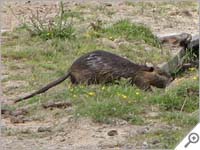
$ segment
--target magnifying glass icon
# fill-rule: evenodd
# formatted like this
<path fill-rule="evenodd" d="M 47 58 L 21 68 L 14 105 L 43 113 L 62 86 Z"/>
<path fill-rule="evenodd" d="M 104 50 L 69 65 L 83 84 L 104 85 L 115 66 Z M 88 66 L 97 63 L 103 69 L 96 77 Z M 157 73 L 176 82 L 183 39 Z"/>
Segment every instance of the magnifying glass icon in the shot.
<path fill-rule="evenodd" d="M 196 133 L 191 133 L 188 137 L 188 142 L 186 143 L 184 147 L 187 148 L 190 143 L 194 143 L 193 144 L 198 142 L 199 140 L 199 135 Z"/>

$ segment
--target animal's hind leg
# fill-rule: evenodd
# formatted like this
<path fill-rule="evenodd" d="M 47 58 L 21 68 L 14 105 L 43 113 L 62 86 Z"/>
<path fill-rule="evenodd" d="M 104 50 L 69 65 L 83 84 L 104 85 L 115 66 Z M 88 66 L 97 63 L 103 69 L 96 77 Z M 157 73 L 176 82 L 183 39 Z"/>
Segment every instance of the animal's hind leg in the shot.
<path fill-rule="evenodd" d="M 79 84 L 78 80 L 72 75 L 70 77 L 71 83 L 75 85 Z"/>
<path fill-rule="evenodd" d="M 131 84 L 133 85 L 134 84 L 139 88 L 146 91 L 152 91 L 151 86 L 141 78 L 137 77 L 139 78 L 135 77 L 137 78 L 131 80 Z"/>

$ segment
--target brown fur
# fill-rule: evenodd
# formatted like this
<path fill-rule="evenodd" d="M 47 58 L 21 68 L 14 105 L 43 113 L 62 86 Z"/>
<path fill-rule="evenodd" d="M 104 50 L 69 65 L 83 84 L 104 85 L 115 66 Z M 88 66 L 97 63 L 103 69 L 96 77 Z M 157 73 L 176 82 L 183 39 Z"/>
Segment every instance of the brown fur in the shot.
<path fill-rule="evenodd" d="M 136 76 L 133 79 L 132 77 L 131 83 L 134 84 L 141 89 L 146 90 L 151 90 L 151 86 L 154 86 L 158 88 L 164 88 L 174 79 L 171 76 L 157 68 L 158 69 L 156 69 L 152 72 L 142 71 L 138 72 Z"/>
<path fill-rule="evenodd" d="M 16 102 L 30 98 L 38 94 L 44 93 L 44 92 L 62 82 L 69 77 L 70 77 L 72 84 L 85 84 L 89 85 L 92 84 L 103 84 L 110 83 L 116 80 L 120 80 L 122 78 L 131 78 L 131 82 L 140 88 L 145 90 L 150 88 L 150 86 L 155 86 L 159 88 L 164 88 L 171 80 L 170 75 L 164 72 L 157 68 L 150 67 L 143 65 L 136 64 L 124 58 L 114 54 L 100 50 L 96 50 L 98 51 L 91 52 L 84 55 L 77 59 L 72 65 L 66 74 L 58 79 L 52 82 L 40 89 L 22 98 L 16 100 Z"/>

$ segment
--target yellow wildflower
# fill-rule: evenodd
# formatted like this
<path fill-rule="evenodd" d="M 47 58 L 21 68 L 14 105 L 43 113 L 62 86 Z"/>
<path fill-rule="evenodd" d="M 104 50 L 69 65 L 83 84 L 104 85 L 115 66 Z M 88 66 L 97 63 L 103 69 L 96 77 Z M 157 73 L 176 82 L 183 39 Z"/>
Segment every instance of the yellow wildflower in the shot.
<path fill-rule="evenodd" d="M 115 40 L 114 39 L 112 36 L 108 38 L 111 40 Z"/>
<path fill-rule="evenodd" d="M 95 96 L 95 93 L 93 92 L 89 92 L 88 95 L 93 96 Z"/>
<path fill-rule="evenodd" d="M 102 90 L 105 90 L 105 87 L 103 85 Z"/>
<path fill-rule="evenodd" d="M 127 99 L 127 96 L 122 94 L 122 96 L 121 94 L 122 98 Z"/>
<path fill-rule="evenodd" d="M 188 71 L 195 71 L 197 69 L 193 67 L 188 69 L 190 70 Z"/>
<path fill-rule="evenodd" d="M 196 76 L 194 76 L 193 79 L 196 80 L 199 78 Z"/>
<path fill-rule="evenodd" d="M 140 95 L 140 93 L 138 92 L 136 92 L 136 95 Z"/>

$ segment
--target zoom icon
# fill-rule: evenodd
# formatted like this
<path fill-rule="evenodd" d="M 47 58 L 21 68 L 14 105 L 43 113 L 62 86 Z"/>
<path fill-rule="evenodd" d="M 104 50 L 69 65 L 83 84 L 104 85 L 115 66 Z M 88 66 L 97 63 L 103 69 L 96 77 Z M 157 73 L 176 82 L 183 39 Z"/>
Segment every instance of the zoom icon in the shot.
<path fill-rule="evenodd" d="M 188 137 L 188 141 L 185 145 L 184 147 L 187 148 L 188 147 L 190 143 L 194 144 L 198 142 L 199 140 L 199 135 L 198 134 L 193 132 L 194 133 L 190 133 Z"/>

